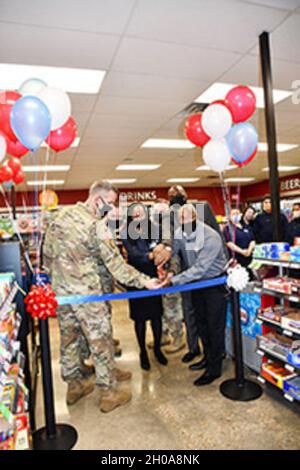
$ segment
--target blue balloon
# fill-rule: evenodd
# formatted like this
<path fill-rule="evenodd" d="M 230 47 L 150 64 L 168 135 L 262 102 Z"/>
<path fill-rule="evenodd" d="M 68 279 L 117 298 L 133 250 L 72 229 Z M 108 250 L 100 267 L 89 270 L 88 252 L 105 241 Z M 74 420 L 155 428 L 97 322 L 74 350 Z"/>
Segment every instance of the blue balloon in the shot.
<path fill-rule="evenodd" d="M 26 147 L 32 151 L 36 151 L 47 137 L 51 129 L 51 116 L 48 108 L 38 97 L 32 96 L 25 96 L 17 100 L 12 109 L 10 119 L 11 125 L 14 132 L 21 143 Z"/>
<path fill-rule="evenodd" d="M 13 185 L 14 184 L 12 180 L 11 180 L 7 182 L 3 182 L 2 185 L 7 189 L 11 189 Z"/>
<path fill-rule="evenodd" d="M 252 124 L 243 122 L 237 124 L 232 127 L 226 136 L 226 140 L 232 157 L 237 163 L 243 163 L 252 155 L 256 148 L 258 143 L 258 136 L 255 128 Z"/>

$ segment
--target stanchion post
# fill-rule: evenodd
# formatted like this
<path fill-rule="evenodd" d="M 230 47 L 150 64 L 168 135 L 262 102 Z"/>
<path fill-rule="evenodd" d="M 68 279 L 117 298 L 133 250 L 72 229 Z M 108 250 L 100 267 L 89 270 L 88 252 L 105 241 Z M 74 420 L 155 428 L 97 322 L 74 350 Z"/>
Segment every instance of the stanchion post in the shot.
<path fill-rule="evenodd" d="M 262 394 L 262 389 L 259 384 L 245 378 L 244 374 L 243 357 L 243 349 L 241 325 L 240 314 L 240 310 L 239 293 L 233 290 L 232 289 L 231 296 L 232 315 L 233 327 L 233 339 L 235 362 L 235 378 L 224 381 L 220 387 L 221 394 L 227 398 L 236 401 L 250 401 L 259 398 Z"/>
<path fill-rule="evenodd" d="M 39 320 L 40 344 L 41 350 L 42 375 L 45 418 L 45 427 L 38 430 L 33 434 L 34 450 L 68 450 L 73 448 L 77 440 L 77 432 L 75 428 L 67 424 L 56 424 L 55 415 L 54 397 L 53 386 L 51 360 L 51 356 L 49 336 L 49 330 L 48 319 L 43 320 Z"/>

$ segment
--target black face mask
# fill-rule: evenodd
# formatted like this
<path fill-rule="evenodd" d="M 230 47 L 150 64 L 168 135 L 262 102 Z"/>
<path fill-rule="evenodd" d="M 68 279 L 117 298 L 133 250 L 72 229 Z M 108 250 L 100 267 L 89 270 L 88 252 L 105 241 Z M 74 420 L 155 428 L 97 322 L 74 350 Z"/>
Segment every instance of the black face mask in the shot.
<path fill-rule="evenodd" d="M 182 229 L 183 232 L 189 235 L 195 231 L 197 226 L 197 220 L 193 220 L 192 222 L 189 222 L 181 225 Z"/>
<path fill-rule="evenodd" d="M 175 205 L 184 206 L 182 205 L 186 204 L 187 200 L 185 196 L 180 194 L 176 194 L 178 195 L 172 197 L 170 200 L 170 204 L 171 206 Z"/>

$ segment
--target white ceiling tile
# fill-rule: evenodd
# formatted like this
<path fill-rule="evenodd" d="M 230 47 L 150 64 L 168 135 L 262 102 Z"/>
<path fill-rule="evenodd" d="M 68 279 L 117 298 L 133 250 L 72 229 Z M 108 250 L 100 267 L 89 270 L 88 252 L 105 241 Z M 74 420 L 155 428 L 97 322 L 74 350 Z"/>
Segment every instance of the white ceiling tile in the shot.
<path fill-rule="evenodd" d="M 135 0 L 63 0 L 51 0 L 51 2 L 36 0 L 27 1 L 24 8 L 24 0 L 1 0 L 1 21 L 13 22 L 24 24 L 44 26 L 54 28 L 74 29 L 84 31 L 102 32 L 112 34 L 121 34 L 128 20 L 134 1 Z"/>
<path fill-rule="evenodd" d="M 188 80 L 169 77 L 165 77 L 137 74 L 132 74 L 113 72 L 109 72 L 104 81 L 101 91 L 101 96 L 116 96 L 132 98 L 155 99 L 168 101 L 173 100 L 184 101 L 188 103 L 197 97 L 209 85 L 209 81 L 197 80 Z"/>
<path fill-rule="evenodd" d="M 118 36 L 78 32 L 79 31 L 49 29 L 45 28 L 2 23 L 0 30 L 0 55 L 2 63 L 17 63 L 22 64 L 73 67 L 90 68 L 106 70 L 110 64 L 119 40 Z"/>
<path fill-rule="evenodd" d="M 126 33 L 143 38 L 156 39 L 183 44 L 197 45 L 206 48 L 214 48 L 242 52 L 246 52 L 256 41 L 259 34 L 264 30 L 271 30 L 285 18 L 287 12 L 248 3 L 244 3 L 233 0 L 226 0 L 226 6 L 223 0 L 187 0 L 175 3 L 174 0 L 139 0 Z"/>
<path fill-rule="evenodd" d="M 90 113 L 92 110 L 97 99 L 98 95 L 90 94 L 75 94 L 69 93 L 69 96 L 71 100 L 72 108 L 72 112 L 75 113 Z"/>
<path fill-rule="evenodd" d="M 121 114 L 147 116 L 169 116 L 179 112 L 186 106 L 186 102 L 184 100 L 180 101 L 176 101 L 176 96 L 174 101 L 163 101 L 156 99 L 146 99 L 126 98 L 110 96 L 104 96 L 100 95 L 94 110 L 95 114 Z"/>
<path fill-rule="evenodd" d="M 300 0 L 239 0 L 246 3 L 250 3 L 258 5 L 267 6 L 272 8 L 276 8 L 284 10 L 291 10 L 291 11 L 300 6 Z"/>
<path fill-rule="evenodd" d="M 285 21 L 273 32 L 271 37 L 272 45 L 272 53 L 274 58 L 290 61 L 300 62 L 300 51 L 299 47 L 300 41 L 300 14 L 293 14 Z"/>
<path fill-rule="evenodd" d="M 204 80 L 214 80 L 232 64 L 237 61 L 240 55 L 232 52 L 228 52 L 213 50 L 207 51 L 205 48 L 185 46 L 155 41 L 144 40 L 128 38 L 124 38 L 121 43 L 112 66 L 112 70 L 130 73 L 140 73 L 181 78 L 186 78 Z"/>

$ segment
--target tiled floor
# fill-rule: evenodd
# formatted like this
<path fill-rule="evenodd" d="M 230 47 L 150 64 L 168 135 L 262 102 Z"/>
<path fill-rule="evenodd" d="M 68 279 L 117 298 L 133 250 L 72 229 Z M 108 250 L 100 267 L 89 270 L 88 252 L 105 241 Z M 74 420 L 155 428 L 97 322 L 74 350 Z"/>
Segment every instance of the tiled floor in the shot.
<path fill-rule="evenodd" d="M 133 374 L 132 384 L 133 398 L 132 402 L 108 414 L 104 414 L 99 411 L 97 390 L 73 406 L 68 408 L 65 403 L 66 385 L 60 380 L 58 332 L 55 319 L 51 324 L 51 335 L 57 421 L 73 423 L 80 435 L 75 449 L 257 449 L 300 449 L 300 419 L 299 408 L 291 409 L 285 401 L 279 396 L 267 393 L 259 400 L 246 403 L 233 402 L 224 398 L 219 392 L 220 380 L 207 387 L 197 388 L 191 383 L 199 374 L 188 370 L 180 360 L 182 353 L 170 357 L 169 367 L 158 366 L 151 354 L 152 370 L 144 373 L 139 367 L 138 354 L 132 323 L 128 318 L 127 304 L 119 302 L 114 304 L 113 317 L 115 336 L 121 339 L 123 353 L 122 358 L 117 360 L 118 366 L 131 370 Z M 39 385 L 37 420 L 40 426 L 43 422 L 41 385 Z M 231 377 L 233 373 L 231 359 L 226 359 L 224 366 L 224 377 Z"/>

